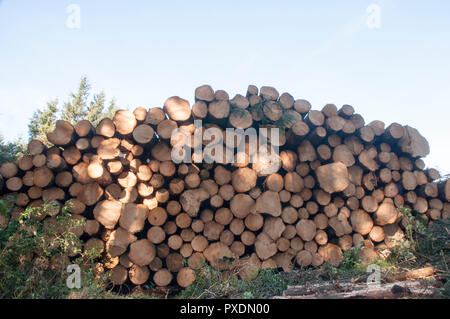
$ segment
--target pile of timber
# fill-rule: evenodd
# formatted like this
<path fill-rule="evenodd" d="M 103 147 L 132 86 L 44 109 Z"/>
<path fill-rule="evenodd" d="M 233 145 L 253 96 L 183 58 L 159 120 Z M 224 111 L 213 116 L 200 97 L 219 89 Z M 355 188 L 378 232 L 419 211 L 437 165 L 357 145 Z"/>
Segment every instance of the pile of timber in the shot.
<path fill-rule="evenodd" d="M 84 241 L 84 249 L 98 248 L 104 253 L 103 268 L 111 273 L 112 283 L 140 285 L 152 281 L 160 287 L 176 284 L 187 288 L 195 279 L 195 271 L 206 262 L 220 269 L 239 267 L 241 277 L 252 278 L 260 268 L 271 267 L 288 271 L 296 264 L 301 267 L 318 266 L 325 262 L 338 267 L 343 257 L 343 251 L 362 244 L 361 254 L 365 262 L 377 257 L 379 251 L 393 246 L 403 237 L 405 221 L 397 208 L 407 206 L 430 223 L 450 215 L 450 181 L 442 179 L 438 171 L 425 165 L 421 158 L 429 153 L 428 143 L 415 128 L 394 123 L 386 127 L 380 120 L 367 123 L 349 104 L 338 108 L 333 104 L 327 104 L 320 110 L 312 110 L 309 101 L 296 100 L 288 93 L 281 94 L 274 88 L 249 86 L 245 96 L 238 94 L 232 98 L 223 90 L 214 91 L 208 84 L 195 89 L 195 105 L 179 97 L 169 97 L 162 108 L 119 110 L 112 119 L 104 119 L 95 127 L 85 119 L 74 126 L 65 121 L 57 121 L 55 130 L 46 136 L 53 146 L 47 147 L 36 139 L 28 144 L 28 152 L 15 163 L 5 163 L 0 168 L 0 196 L 14 195 L 16 208 L 9 217 L 0 216 L 0 227 L 5 227 L 9 218 L 16 218 L 27 207 L 38 207 L 49 201 L 55 205 L 41 218 L 43 223 L 53 223 L 62 206 L 68 204 L 74 219 L 86 221 L 85 225 L 72 231 Z M 193 163 L 177 163 L 172 160 L 172 151 L 179 140 L 174 132 L 181 130 L 192 137 L 208 128 L 215 128 L 224 133 L 227 128 L 275 128 L 279 129 L 279 140 L 269 138 L 265 147 L 278 147 L 279 169 L 268 174 L 263 161 L 254 160 L 248 140 L 241 160 L 231 164 L 218 160 L 211 162 L 193 157 Z M 43 265 L 70 261 L 75 253 L 56 260 L 48 260 Z M 217 140 L 201 134 L 200 142 L 204 147 Z M 192 149 L 197 145 L 193 137 L 185 146 Z M 194 120 L 202 120 L 203 126 L 195 128 Z"/>

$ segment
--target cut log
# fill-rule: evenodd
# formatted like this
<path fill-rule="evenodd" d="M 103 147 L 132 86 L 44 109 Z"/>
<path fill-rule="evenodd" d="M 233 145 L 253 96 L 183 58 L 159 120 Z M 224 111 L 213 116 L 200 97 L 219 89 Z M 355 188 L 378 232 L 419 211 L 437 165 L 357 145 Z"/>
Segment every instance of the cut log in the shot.
<path fill-rule="evenodd" d="M 318 251 L 319 255 L 321 255 L 325 262 L 326 262 L 333 266 L 338 267 L 343 259 L 343 255 L 342 251 L 340 247 L 330 243 L 325 246 L 321 246 Z"/>
<path fill-rule="evenodd" d="M 136 285 L 141 285 L 145 283 L 148 279 L 150 274 L 149 268 L 147 267 L 136 265 L 134 265 L 129 269 L 128 274 L 129 277 L 131 282 Z"/>
<path fill-rule="evenodd" d="M 305 241 L 309 241 L 313 240 L 316 234 L 316 225 L 313 221 L 304 219 L 301 219 L 296 225 L 297 234 Z"/>
<path fill-rule="evenodd" d="M 281 203 L 279 194 L 276 192 L 270 191 L 266 191 L 259 196 L 256 201 L 256 211 L 259 213 L 264 213 L 269 214 L 275 217 L 277 217 L 281 215 L 282 211 Z"/>
<path fill-rule="evenodd" d="M 46 147 L 40 140 L 34 139 L 28 143 L 27 149 L 30 155 L 32 156 L 43 153 L 45 151 Z"/>
<path fill-rule="evenodd" d="M 256 238 L 255 244 L 255 251 L 257 256 L 262 260 L 266 260 L 274 256 L 278 251 L 277 245 L 276 242 L 271 239 L 270 236 L 263 232 L 259 234 Z"/>
<path fill-rule="evenodd" d="M 239 168 L 235 171 L 232 173 L 231 180 L 232 185 L 236 192 L 247 192 L 251 189 L 256 186 L 257 175 L 255 171 L 247 167 L 243 167 L 245 168 Z M 220 185 L 219 181 L 218 184 Z"/>
<path fill-rule="evenodd" d="M 393 224 L 397 219 L 398 215 L 398 211 L 392 203 L 388 201 L 384 201 L 378 208 L 375 214 L 375 222 L 377 225 L 384 226 L 389 224 Z"/>
<path fill-rule="evenodd" d="M 304 187 L 304 182 L 302 177 L 295 172 L 289 172 L 285 175 L 284 180 L 284 186 L 286 190 L 291 192 L 294 193 L 298 193 L 302 191 Z"/>
<path fill-rule="evenodd" d="M 95 206 L 94 211 L 94 216 L 96 220 L 100 223 L 107 229 L 114 229 L 120 217 L 122 209 L 122 203 L 115 201 L 106 200 L 101 202 L 100 202 Z"/>
<path fill-rule="evenodd" d="M 141 124 L 136 127 L 133 132 L 133 137 L 136 142 L 142 144 L 146 144 L 150 143 L 153 139 L 154 135 L 154 131 L 152 127 L 146 124 Z"/>
<path fill-rule="evenodd" d="M 366 235 L 369 234 L 373 227 L 373 221 L 369 214 L 368 214 L 364 211 L 359 209 L 359 210 L 352 211 L 350 220 L 354 230 L 362 235 Z"/>
<path fill-rule="evenodd" d="M 132 112 L 127 110 L 120 110 L 115 113 L 113 120 L 116 129 L 118 133 L 124 136 L 132 134 L 137 124 L 136 118 Z"/>
<path fill-rule="evenodd" d="M 216 242 L 208 246 L 203 253 L 206 259 L 214 268 L 219 269 L 229 269 L 233 267 L 236 263 L 235 259 L 236 257 L 230 249 L 229 247 L 220 242 Z"/>
<path fill-rule="evenodd" d="M 55 129 L 51 132 L 47 133 L 47 140 L 51 143 L 58 146 L 65 146 L 71 143 L 73 139 L 74 132 L 74 128 L 73 127 L 69 122 L 61 120 L 58 120 L 55 125 Z"/>
<path fill-rule="evenodd" d="M 105 247 L 109 254 L 114 257 L 122 255 L 127 249 L 129 245 L 137 240 L 136 236 L 132 234 L 121 228 L 118 228 L 110 233 L 109 238 L 107 239 Z"/>
<path fill-rule="evenodd" d="M 156 257 L 156 251 L 154 245 L 150 241 L 146 239 L 142 239 L 132 243 L 130 246 L 130 250 L 128 256 L 132 262 L 136 265 L 143 266 L 149 265 L 151 261 Z"/>
<path fill-rule="evenodd" d="M 108 118 L 104 118 L 106 119 L 102 119 L 96 128 L 96 134 L 102 136 L 107 137 L 105 138 L 110 138 L 114 136 L 116 131 L 115 124 L 114 126 L 114 121 Z"/>
<path fill-rule="evenodd" d="M 217 120 L 224 119 L 228 117 L 230 112 L 230 105 L 228 101 L 224 100 L 217 100 L 219 101 L 214 101 L 209 104 L 208 111 L 209 113 L 212 117 L 213 118 Z"/>
<path fill-rule="evenodd" d="M 2 164 L 0 167 L 0 174 L 6 179 L 16 176 L 19 170 L 17 164 L 13 162 L 9 162 Z"/>
<path fill-rule="evenodd" d="M 206 103 L 202 101 L 197 101 L 192 107 L 192 113 L 194 118 L 197 119 L 205 119 L 208 113 L 208 108 Z"/>
<path fill-rule="evenodd" d="M 310 110 L 305 118 L 305 121 L 310 127 L 323 126 L 324 122 L 325 124 L 325 119 L 324 114 L 320 111 L 315 110 Z"/>
<path fill-rule="evenodd" d="M 215 96 L 214 91 L 210 85 L 203 85 L 195 89 L 195 98 L 196 100 L 200 100 L 208 102 L 212 102 L 214 100 Z"/>
<path fill-rule="evenodd" d="M 237 218 L 243 219 L 249 215 L 253 211 L 255 203 L 254 199 L 249 196 L 250 195 L 244 194 L 238 194 L 233 197 L 233 198 L 230 203 L 230 208 L 233 215 Z"/>
<path fill-rule="evenodd" d="M 429 154 L 430 150 L 429 145 L 427 141 L 418 131 L 418 130 L 409 126 L 404 126 L 404 134 L 398 142 L 398 145 L 404 153 L 410 154 L 412 158 L 420 157 L 424 157 Z"/>
<path fill-rule="evenodd" d="M 146 124 L 154 125 L 156 126 L 157 125 L 166 118 L 166 116 L 162 108 L 155 107 L 148 110 L 146 118 L 144 122 Z"/>
<path fill-rule="evenodd" d="M 197 216 L 201 203 L 205 200 L 209 198 L 209 194 L 204 190 L 201 188 L 197 189 L 195 189 L 187 190 L 182 193 L 180 197 L 180 202 L 185 212 L 189 214 L 192 218 L 193 217 Z"/>
<path fill-rule="evenodd" d="M 149 213 L 147 207 L 141 204 L 128 203 L 128 204 L 123 205 L 122 212 L 119 221 L 119 226 L 133 234 L 139 232 L 143 230 L 145 221 L 147 218 Z"/>
<path fill-rule="evenodd" d="M 405 134 L 405 130 L 403 126 L 397 123 L 393 123 L 387 127 L 384 134 L 382 135 L 383 139 L 389 143 L 400 140 Z"/>
<path fill-rule="evenodd" d="M 347 188 L 349 184 L 348 171 L 346 165 L 340 162 L 324 165 L 317 168 L 316 173 L 320 186 L 324 190 L 329 193 L 333 193 L 342 191 Z"/>

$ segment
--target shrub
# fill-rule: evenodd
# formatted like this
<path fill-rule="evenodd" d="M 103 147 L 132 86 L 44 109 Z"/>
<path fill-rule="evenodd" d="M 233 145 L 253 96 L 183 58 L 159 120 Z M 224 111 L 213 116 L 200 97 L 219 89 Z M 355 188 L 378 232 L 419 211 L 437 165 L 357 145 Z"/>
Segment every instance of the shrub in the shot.
<path fill-rule="evenodd" d="M 43 223 L 39 220 L 53 208 L 48 202 L 41 207 L 31 207 L 20 213 L 12 203 L 15 198 L 9 198 L 5 200 L 0 200 L 0 211 L 4 229 L 0 231 L 0 282 L 0 298 L 66 298 L 71 292 L 66 283 L 69 274 L 66 268 L 68 264 L 78 264 L 81 268 L 82 287 L 89 287 L 90 292 L 95 293 L 103 289 L 103 278 L 95 275 L 94 262 L 99 256 L 99 252 L 94 251 L 82 252 L 82 241 L 72 233 L 72 228 L 82 226 L 82 221 L 72 219 L 68 207 L 63 207 L 60 213 L 55 217 L 47 218 Z"/>

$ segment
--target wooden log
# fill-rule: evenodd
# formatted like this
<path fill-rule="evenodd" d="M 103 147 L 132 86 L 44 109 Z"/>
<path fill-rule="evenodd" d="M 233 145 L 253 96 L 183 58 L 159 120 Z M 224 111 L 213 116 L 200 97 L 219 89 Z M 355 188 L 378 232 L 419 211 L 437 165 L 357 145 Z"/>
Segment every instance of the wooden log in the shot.
<path fill-rule="evenodd" d="M 23 171 L 27 171 L 31 169 L 33 166 L 33 157 L 30 155 L 24 155 L 20 157 L 17 163 L 18 168 Z"/>
<path fill-rule="evenodd" d="M 32 156 L 39 154 L 44 153 L 46 149 L 46 147 L 40 140 L 34 139 L 29 142 L 27 147 L 28 153 Z"/>
<path fill-rule="evenodd" d="M 55 125 L 55 129 L 51 132 L 47 133 L 47 140 L 51 143 L 58 146 L 65 146 L 69 144 L 73 141 L 74 129 L 74 128 L 69 122 L 61 120 L 57 120 Z"/>
<path fill-rule="evenodd" d="M 163 110 L 164 109 L 162 109 L 158 107 L 156 107 L 149 109 L 149 111 L 147 113 L 146 118 L 144 121 L 145 124 L 148 124 L 156 126 L 157 125 L 166 118 L 166 116 Z"/>
<path fill-rule="evenodd" d="M 133 234 L 137 233 L 143 230 L 145 222 L 148 216 L 149 212 L 146 206 L 142 204 L 126 203 L 128 204 L 123 205 L 121 215 L 119 221 L 119 225 L 124 229 Z"/>
<path fill-rule="evenodd" d="M 448 179 L 445 180 L 438 183 L 439 197 L 444 201 L 450 202 L 450 180 Z"/>
<path fill-rule="evenodd" d="M 317 156 L 316 151 L 314 147 L 308 140 L 304 140 L 298 147 L 297 149 L 298 157 L 301 163 L 302 162 L 312 162 L 316 160 Z"/>
<path fill-rule="evenodd" d="M 203 85 L 195 89 L 195 97 L 196 101 L 199 100 L 208 102 L 212 102 L 214 100 L 215 96 L 214 91 L 210 85 Z"/>
<path fill-rule="evenodd" d="M 301 219 L 296 225 L 297 234 L 305 241 L 309 241 L 313 240 L 316 234 L 316 225 L 313 221 L 304 219 Z"/>
<path fill-rule="evenodd" d="M 322 189 L 329 193 L 333 193 L 342 191 L 347 188 L 349 184 L 348 173 L 346 165 L 340 162 L 324 165 L 317 168 L 316 173 L 319 184 Z"/>
<path fill-rule="evenodd" d="M 393 224 L 396 220 L 398 216 L 398 212 L 394 205 L 393 205 L 392 201 L 385 200 L 378 208 L 376 212 L 375 213 L 375 224 L 380 226 L 384 226 L 389 224 Z"/>
<path fill-rule="evenodd" d="M 240 108 L 238 109 L 232 110 L 229 116 L 229 122 L 232 127 L 239 129 L 246 129 L 252 126 L 253 122 L 253 119 L 251 113 L 247 110 L 245 110 Z"/>
<path fill-rule="evenodd" d="M 301 99 L 299 99 L 294 102 L 294 109 L 299 113 L 303 115 L 307 114 L 311 109 L 311 104 L 307 100 Z"/>
<path fill-rule="evenodd" d="M 249 196 L 250 195 L 244 194 L 238 194 L 234 196 L 230 202 L 230 208 L 233 215 L 237 218 L 243 219 L 244 218 L 248 216 L 253 211 L 255 203 L 254 199 Z"/>
<path fill-rule="evenodd" d="M 212 119 L 217 120 L 225 119 L 228 118 L 230 111 L 230 105 L 228 101 L 224 100 L 217 100 L 219 101 L 214 101 L 209 104 L 208 111 L 209 115 L 211 115 Z"/>
<path fill-rule="evenodd" d="M 95 130 L 95 131 L 98 136 L 102 136 L 108 138 L 110 138 L 114 136 L 116 131 L 115 124 L 114 126 L 114 121 L 108 118 L 105 118 L 100 121 Z"/>
<path fill-rule="evenodd" d="M 343 118 L 337 115 L 333 115 L 333 116 L 327 118 L 325 122 L 325 126 L 329 132 L 334 133 L 336 133 L 342 131 L 346 123 L 346 120 Z"/>
<path fill-rule="evenodd" d="M 127 110 L 120 110 L 115 113 L 113 120 L 117 132 L 123 136 L 129 135 L 132 134 L 137 124 L 136 118 L 132 112 Z"/>
<path fill-rule="evenodd" d="M 239 168 L 232 173 L 231 176 L 231 182 L 234 189 L 238 192 L 246 192 L 256 186 L 257 175 L 255 171 L 249 168 L 245 167 L 243 168 Z M 216 179 L 216 181 L 220 186 L 221 184 Z"/>
<path fill-rule="evenodd" d="M 149 265 L 152 260 L 156 257 L 156 251 L 155 247 L 149 240 L 145 239 L 141 239 L 134 242 L 130 244 L 130 250 L 128 254 L 129 259 L 136 265 L 143 266 Z"/>
<path fill-rule="evenodd" d="M 98 183 L 91 183 L 84 185 L 77 197 L 83 203 L 88 206 L 92 206 L 96 204 L 100 199 L 103 196 L 104 192 L 103 190 Z"/>
<path fill-rule="evenodd" d="M 402 185 L 404 189 L 410 191 L 414 190 L 417 186 L 417 181 L 415 175 L 410 171 L 404 171 L 402 174 Z"/>
<path fill-rule="evenodd" d="M 140 266 L 135 264 L 129 269 L 128 274 L 129 277 L 131 282 L 136 285 L 141 285 L 145 283 L 148 279 L 150 275 L 150 272 L 148 267 Z"/>
<path fill-rule="evenodd" d="M 371 143 L 374 139 L 375 135 L 372 128 L 369 126 L 365 126 L 359 129 L 359 135 L 362 141 L 366 142 L 367 143 Z"/>
<path fill-rule="evenodd" d="M 343 117 L 346 118 L 347 118 L 351 117 L 354 113 L 355 112 L 354 108 L 350 105 L 345 104 L 338 110 L 338 114 Z"/>
<path fill-rule="evenodd" d="M 382 137 L 385 141 L 389 143 L 393 143 L 395 141 L 399 141 L 405 134 L 405 130 L 403 126 L 397 123 L 393 123 L 387 127 L 384 134 L 383 133 Z"/>
<path fill-rule="evenodd" d="M 318 253 L 321 255 L 325 262 L 329 263 L 331 265 L 336 267 L 340 264 L 344 257 L 341 249 L 339 246 L 329 243 L 328 244 L 319 248 Z"/>
<path fill-rule="evenodd" d="M 196 119 L 203 119 L 207 117 L 208 113 L 208 109 L 207 104 L 203 101 L 197 101 L 192 107 L 192 114 L 195 120 Z"/>
<path fill-rule="evenodd" d="M 364 119 L 360 114 L 356 114 L 356 113 L 351 116 L 350 115 L 350 120 L 351 120 L 357 130 L 363 127 L 364 127 L 365 123 Z"/>
<path fill-rule="evenodd" d="M 141 124 L 137 126 L 136 127 L 133 132 L 133 137 L 136 142 L 144 145 L 149 143 L 153 140 L 154 136 L 154 131 L 152 127 L 146 124 Z"/>
<path fill-rule="evenodd" d="M 398 144 L 402 152 L 409 154 L 411 157 L 415 158 L 420 157 L 424 157 L 429 154 L 430 150 L 429 145 L 427 141 L 418 131 L 418 130 L 409 126 L 404 126 L 404 135 L 399 139 Z"/>
<path fill-rule="evenodd" d="M 0 174 L 6 179 L 16 176 L 19 171 L 19 169 L 16 163 L 12 162 L 5 162 L 7 163 L 3 163 L 0 167 Z"/>
<path fill-rule="evenodd" d="M 352 226 L 354 230 L 362 235 L 366 235 L 369 234 L 373 227 L 373 221 L 369 214 L 368 214 L 363 210 L 359 209 L 352 212 L 350 218 Z"/>
<path fill-rule="evenodd" d="M 95 130 L 91 123 L 87 120 L 82 120 L 78 122 L 77 122 L 75 126 L 74 127 L 76 133 L 80 138 L 85 137 L 95 132 Z"/>
<path fill-rule="evenodd" d="M 282 210 L 280 198 L 278 193 L 269 190 L 263 193 L 257 198 L 256 203 L 256 212 L 260 213 L 266 213 L 271 215 L 275 217 L 277 217 L 281 215 Z"/>
<path fill-rule="evenodd" d="M 262 86 L 260 89 L 260 95 L 263 99 L 268 100 L 275 101 L 279 98 L 279 94 L 277 90 L 275 88 L 268 86 Z"/>
<path fill-rule="evenodd" d="M 416 192 L 420 195 L 424 197 L 434 198 L 438 197 L 439 194 L 438 183 L 434 182 L 430 183 L 428 183 L 424 185 L 419 186 Z"/>
<path fill-rule="evenodd" d="M 323 126 L 324 122 L 325 124 L 325 119 L 324 114 L 320 111 L 314 110 L 310 110 L 312 111 L 309 111 L 305 118 L 305 122 L 312 128 L 314 127 L 318 127 Z"/>

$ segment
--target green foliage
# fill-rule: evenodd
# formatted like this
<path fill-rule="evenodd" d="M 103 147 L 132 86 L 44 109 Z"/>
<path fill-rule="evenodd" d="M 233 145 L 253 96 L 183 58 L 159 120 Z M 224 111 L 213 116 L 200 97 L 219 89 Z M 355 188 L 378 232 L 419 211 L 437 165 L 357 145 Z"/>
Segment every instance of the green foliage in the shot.
<path fill-rule="evenodd" d="M 58 110 L 58 99 L 53 100 L 48 102 L 45 108 L 41 110 L 34 112 L 33 116 L 28 125 L 29 135 L 29 139 L 37 139 L 44 143 L 48 145 L 49 143 L 47 139 L 46 134 L 51 131 L 55 129 L 56 117 Z"/>
<path fill-rule="evenodd" d="M 426 221 L 423 220 L 420 213 L 414 213 L 410 208 L 400 207 L 399 212 L 401 213 L 404 224 L 404 239 L 397 242 L 390 250 L 388 261 L 393 264 L 402 265 L 416 263 L 418 254 L 423 253 L 424 246 L 429 245 L 431 233 L 431 229 L 426 226 Z M 429 251 L 425 253 L 432 253 Z"/>
<path fill-rule="evenodd" d="M 64 103 L 62 111 L 61 118 L 75 125 L 78 121 L 85 119 L 87 112 L 87 107 L 88 103 L 87 100 L 89 96 L 90 86 L 88 82 L 86 77 L 82 77 L 77 93 L 70 93 L 70 99 L 68 102 Z"/>
<path fill-rule="evenodd" d="M 0 236 L 0 283 L 0 298 L 65 298 L 74 292 L 67 287 L 66 280 L 69 275 L 66 270 L 68 263 L 77 264 L 81 266 L 82 289 L 87 289 L 91 295 L 105 290 L 103 278 L 94 276 L 94 260 L 100 256 L 99 252 L 94 250 L 82 252 L 82 241 L 72 233 L 72 228 L 83 226 L 83 221 L 72 219 L 69 210 L 65 206 L 56 217 L 45 219 L 52 222 L 41 222 L 40 217 L 47 215 L 53 204 L 47 203 L 40 207 L 28 208 L 21 214 L 13 204 L 15 198 L 7 198 L 7 200 L 0 200 L 1 227 Z M 73 256 L 71 261 L 68 256 Z"/>
<path fill-rule="evenodd" d="M 236 293 L 238 284 L 237 271 L 223 271 L 217 270 L 205 262 L 201 261 L 201 268 L 195 271 L 196 275 L 196 279 L 192 285 L 181 291 L 179 298 L 186 298 L 205 299 L 214 298 L 225 298 Z"/>
<path fill-rule="evenodd" d="M 426 221 L 421 218 L 421 214 L 413 211 L 408 208 L 401 207 L 399 210 L 404 220 L 405 230 L 405 240 L 399 242 L 391 249 L 391 253 L 385 262 L 403 269 L 412 269 L 431 265 L 435 267 L 443 279 L 445 283 L 443 288 L 437 291 L 436 297 L 446 298 L 450 298 L 450 283 L 449 285 L 450 273 L 449 267 L 450 259 L 449 251 L 450 233 L 450 224 L 449 220 L 434 220 L 431 225 L 426 226 Z"/>
<path fill-rule="evenodd" d="M 63 104 L 60 109 L 58 98 L 48 102 L 45 108 L 36 111 L 33 116 L 28 126 L 30 139 L 38 139 L 48 145 L 46 134 L 54 129 L 57 119 L 60 118 L 74 124 L 81 120 L 86 119 L 90 121 L 93 125 L 97 125 L 103 118 L 112 118 L 118 109 L 113 98 L 107 108 L 105 94 L 102 90 L 99 94 L 94 94 L 92 100 L 89 102 L 90 91 L 91 87 L 86 77 L 82 77 L 76 93 L 70 93 L 69 100 Z"/>
<path fill-rule="evenodd" d="M 240 291 L 243 291 L 242 296 L 247 299 L 254 299 L 269 298 L 273 296 L 280 296 L 287 287 L 288 286 L 288 282 L 281 272 L 275 271 L 269 268 L 259 270 L 258 276 L 252 280 L 241 280 L 238 286 Z"/>
<path fill-rule="evenodd" d="M 268 298 L 277 295 L 281 295 L 283 291 L 287 288 L 288 282 L 287 278 L 283 273 L 269 269 L 261 269 L 255 279 L 251 280 L 243 279 L 239 279 L 237 267 L 230 270 L 218 270 L 203 261 L 201 268 L 196 271 L 196 279 L 192 285 L 181 291 L 178 298 L 197 298 L 201 299 L 220 298 L 244 298 L 248 299 L 261 298 Z"/>
<path fill-rule="evenodd" d="M 3 137 L 0 134 L 0 165 L 6 162 L 16 161 L 16 160 L 26 152 L 26 148 L 25 144 L 22 140 L 18 139 L 14 142 L 10 142 L 4 141 Z"/>

